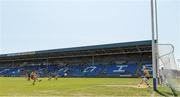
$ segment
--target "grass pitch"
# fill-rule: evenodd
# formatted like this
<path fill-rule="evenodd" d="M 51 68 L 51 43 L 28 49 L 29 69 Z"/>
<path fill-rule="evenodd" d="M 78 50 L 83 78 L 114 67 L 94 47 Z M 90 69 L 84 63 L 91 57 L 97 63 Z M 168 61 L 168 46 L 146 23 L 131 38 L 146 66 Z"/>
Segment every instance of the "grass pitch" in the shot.
<path fill-rule="evenodd" d="M 57 80 L 52 79 L 50 81 L 46 78 L 39 78 L 43 80 L 41 82 L 37 82 L 36 85 L 32 85 L 32 81 L 27 81 L 27 79 L 25 78 L 15 78 L 1 77 L 0 80 L 0 96 L 153 96 L 151 95 L 160 96 L 173 96 L 173 93 L 169 89 L 162 87 L 158 87 L 159 91 L 153 94 L 152 85 L 152 84 L 151 83 L 151 88 L 149 90 L 145 87 L 143 86 L 140 88 L 137 87 L 137 85 L 140 81 L 142 79 L 138 78 L 60 78 Z M 149 82 L 152 83 L 152 80 Z"/>

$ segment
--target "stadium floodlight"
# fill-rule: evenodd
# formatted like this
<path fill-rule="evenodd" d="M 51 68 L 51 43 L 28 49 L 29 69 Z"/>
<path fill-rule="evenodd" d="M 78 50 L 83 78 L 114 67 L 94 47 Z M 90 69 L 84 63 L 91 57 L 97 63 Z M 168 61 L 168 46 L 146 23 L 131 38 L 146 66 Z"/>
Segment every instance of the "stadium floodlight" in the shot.
<path fill-rule="evenodd" d="M 158 58 L 158 53 L 157 55 L 158 51 L 157 53 L 158 49 L 157 51 L 158 37 L 158 29 L 157 14 L 157 4 L 156 0 L 151 0 L 151 20 L 152 34 L 152 58 L 153 72 L 153 90 L 156 90 L 157 89 L 157 85 L 156 81 L 157 77 L 157 66 L 158 60 L 157 62 Z"/>

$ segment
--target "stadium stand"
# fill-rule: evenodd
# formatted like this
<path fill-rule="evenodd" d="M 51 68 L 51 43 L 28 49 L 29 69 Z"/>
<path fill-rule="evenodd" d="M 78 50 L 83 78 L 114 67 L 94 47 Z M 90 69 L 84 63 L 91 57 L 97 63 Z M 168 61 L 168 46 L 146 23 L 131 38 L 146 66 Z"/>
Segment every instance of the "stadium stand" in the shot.
<path fill-rule="evenodd" d="M 50 76 L 69 77 L 138 77 L 142 75 L 142 69 L 144 65 L 149 69 L 151 76 L 152 74 L 151 49 L 151 41 L 147 40 L 148 41 L 144 41 L 130 42 L 113 44 L 101 45 L 82 47 L 72 48 L 60 49 L 40 51 L 28 52 L 20 53 L 6 54 L 0 55 L 0 76 L 26 76 L 27 73 L 32 71 L 34 70 L 38 71 L 39 75 L 39 76 L 44 77 Z"/>
<path fill-rule="evenodd" d="M 29 71 L 35 70 L 38 71 L 38 72 L 41 77 L 45 77 L 45 76 L 49 75 L 49 73 L 58 75 L 59 76 L 64 76 L 65 73 L 67 73 L 67 76 L 70 77 L 104 77 L 134 77 L 139 75 L 134 75 L 137 73 L 135 73 L 137 69 L 137 64 L 120 64 L 122 65 L 116 64 L 111 64 L 109 65 L 92 65 L 82 66 L 67 66 L 59 67 L 56 65 L 50 65 L 46 68 L 45 66 L 27 66 L 19 68 L 1 68 L 0 71 L 0 76 L 23 76 L 24 74 L 23 72 L 24 70 Z M 153 66 L 148 66 L 152 64 L 144 64 L 149 67 L 148 68 L 148 69 L 152 70 L 152 67 Z M 142 67 L 140 70 L 141 74 L 142 72 Z M 152 74 L 152 72 L 151 70 L 151 74 Z M 142 66 L 144 66 L 143 64 Z"/>

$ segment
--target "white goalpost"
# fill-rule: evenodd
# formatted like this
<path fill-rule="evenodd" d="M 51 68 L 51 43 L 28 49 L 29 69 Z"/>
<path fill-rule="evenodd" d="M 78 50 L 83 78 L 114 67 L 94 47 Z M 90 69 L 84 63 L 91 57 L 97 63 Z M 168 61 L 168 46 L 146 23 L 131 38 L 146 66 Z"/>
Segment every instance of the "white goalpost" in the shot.
<path fill-rule="evenodd" d="M 158 64 L 157 58 L 158 60 L 157 56 L 158 54 L 157 50 L 158 51 L 157 47 L 158 39 L 158 29 L 157 14 L 157 7 L 156 0 L 151 0 L 151 21 L 152 35 L 152 60 L 153 74 L 153 90 L 155 91 L 157 88 L 157 62 Z"/>
<path fill-rule="evenodd" d="M 156 91 L 157 89 L 157 79 L 159 79 L 163 81 L 163 85 L 164 84 L 173 90 L 178 91 L 180 91 L 180 70 L 176 62 L 174 55 L 174 46 L 170 44 L 159 44 L 158 41 L 158 28 L 157 11 L 157 0 L 151 0 L 151 19 L 152 37 L 152 57 L 153 75 L 153 90 Z M 161 67 L 160 69 L 160 65 L 161 63 Z"/>

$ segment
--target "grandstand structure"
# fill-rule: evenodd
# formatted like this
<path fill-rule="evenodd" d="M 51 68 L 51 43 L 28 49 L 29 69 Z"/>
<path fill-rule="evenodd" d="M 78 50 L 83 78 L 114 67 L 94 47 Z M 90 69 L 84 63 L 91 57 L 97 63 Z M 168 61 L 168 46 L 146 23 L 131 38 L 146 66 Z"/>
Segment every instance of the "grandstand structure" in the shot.
<path fill-rule="evenodd" d="M 37 71 L 41 77 L 45 77 L 51 75 L 57 75 L 60 77 L 65 77 L 63 76 L 70 77 L 137 77 L 141 75 L 142 71 L 142 68 L 145 64 L 148 69 L 149 69 L 151 76 L 152 74 L 152 41 L 150 40 L 145 40 L 143 41 L 137 41 L 120 43 L 108 44 L 90 46 L 78 47 L 58 49 L 38 51 L 26 52 L 19 53 L 3 54 L 0 55 L 0 76 L 25 76 L 29 71 L 30 73 L 33 69 Z"/>

